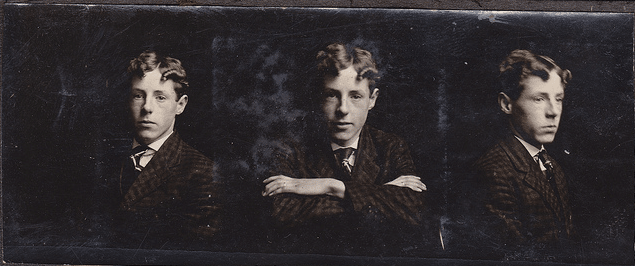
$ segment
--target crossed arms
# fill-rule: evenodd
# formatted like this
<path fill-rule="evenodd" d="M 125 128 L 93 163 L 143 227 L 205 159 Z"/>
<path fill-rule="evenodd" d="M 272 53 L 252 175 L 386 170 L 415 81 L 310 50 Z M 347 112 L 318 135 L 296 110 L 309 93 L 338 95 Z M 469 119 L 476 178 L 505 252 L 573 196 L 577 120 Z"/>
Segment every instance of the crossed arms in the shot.
<path fill-rule="evenodd" d="M 342 181 L 332 178 L 294 178 L 283 175 L 277 175 L 268 178 L 263 181 L 266 185 L 263 196 L 272 196 L 283 193 L 294 193 L 294 194 L 311 196 L 312 195 L 326 195 L 338 197 L 343 199 L 345 196 L 346 185 Z M 417 192 L 421 192 L 427 189 L 426 185 L 422 182 L 420 177 L 412 175 L 403 175 L 385 184 L 399 187 L 408 188 Z"/>
<path fill-rule="evenodd" d="M 265 185 L 262 195 L 273 199 L 273 209 L 272 216 L 280 222 L 293 224 L 316 218 L 340 214 L 351 211 L 362 215 L 366 212 L 378 212 L 388 219 L 396 219 L 405 221 L 412 224 L 418 224 L 419 214 L 423 209 L 423 191 L 428 189 L 419 177 L 414 175 L 414 164 L 405 143 L 401 140 L 397 140 L 385 149 L 385 162 L 376 162 L 380 165 L 372 164 L 376 171 L 368 171 L 359 169 L 359 177 L 349 181 L 342 181 L 332 176 L 334 172 L 321 172 L 315 169 L 329 168 L 325 162 L 306 162 L 307 158 L 315 158 L 308 156 L 304 156 L 303 152 L 290 147 L 283 149 L 283 153 L 277 155 L 278 162 L 270 177 L 262 181 Z M 357 168 L 363 165 L 355 163 Z M 314 167 L 307 167 L 309 163 Z"/>

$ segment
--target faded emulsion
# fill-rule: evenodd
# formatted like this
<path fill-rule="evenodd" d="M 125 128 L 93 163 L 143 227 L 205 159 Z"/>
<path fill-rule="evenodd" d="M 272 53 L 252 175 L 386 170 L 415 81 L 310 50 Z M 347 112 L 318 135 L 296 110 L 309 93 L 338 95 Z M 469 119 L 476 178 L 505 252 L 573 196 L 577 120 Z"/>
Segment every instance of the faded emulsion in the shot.
<path fill-rule="evenodd" d="M 137 264 L 201 263 L 203 259 L 220 264 L 356 263 L 377 264 L 392 256 L 395 263 L 482 263 L 511 260 L 592 263 L 633 263 L 633 177 L 634 167 L 633 20 L 631 14 L 451 11 L 375 9 L 253 8 L 86 5 L 32 5 L 4 4 L 2 87 L 2 194 L 4 261 L 32 263 Z M 271 246 L 266 234 L 267 199 L 262 197 L 262 184 L 280 139 L 298 139 L 316 119 L 315 99 L 311 99 L 316 52 L 335 40 L 371 51 L 380 71 L 379 96 L 365 123 L 399 136 L 408 144 L 417 172 L 425 184 L 426 223 L 408 238 L 384 244 L 397 246 L 385 254 L 342 254 L 332 257 L 290 254 Z M 175 129 L 184 141 L 214 161 L 216 174 L 225 185 L 223 234 L 217 239 L 167 245 L 168 250 L 138 250 L 118 245 L 98 225 L 101 218 L 98 181 L 111 173 L 118 158 L 130 148 L 131 134 L 127 110 L 130 81 L 125 72 L 129 61 L 148 48 L 181 60 L 190 82 L 187 109 L 177 117 Z M 527 246 L 525 250 L 508 252 L 495 242 L 482 241 L 485 231 L 475 226 L 481 217 L 470 208 L 479 194 L 472 164 L 506 132 L 508 120 L 498 107 L 496 87 L 499 63 L 514 49 L 525 49 L 548 56 L 571 71 L 573 78 L 566 87 L 560 126 L 553 142 L 546 147 L 565 172 L 569 183 L 574 221 L 581 239 L 576 246 L 544 253 L 540 246 Z"/>

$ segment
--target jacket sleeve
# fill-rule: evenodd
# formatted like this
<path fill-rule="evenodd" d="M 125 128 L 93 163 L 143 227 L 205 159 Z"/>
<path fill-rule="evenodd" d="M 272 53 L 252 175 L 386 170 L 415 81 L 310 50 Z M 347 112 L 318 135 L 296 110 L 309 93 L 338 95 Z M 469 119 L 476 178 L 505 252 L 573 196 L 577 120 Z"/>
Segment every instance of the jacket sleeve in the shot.
<path fill-rule="evenodd" d="M 184 211 L 178 213 L 183 213 L 181 219 L 188 225 L 186 233 L 196 238 L 204 239 L 215 235 L 221 227 L 221 220 L 224 215 L 222 214 L 223 208 L 221 199 L 225 198 L 221 193 L 225 190 L 221 188 L 221 183 L 218 176 L 215 176 L 213 169 L 213 162 L 205 157 L 199 161 L 196 165 L 192 165 L 192 171 L 188 186 L 188 192 L 182 206 L 177 206 Z"/>
<path fill-rule="evenodd" d="M 415 167 L 407 145 L 403 140 L 396 138 L 384 149 L 380 151 L 380 158 L 378 164 L 384 166 L 374 183 L 364 183 L 357 181 L 350 181 L 344 182 L 346 187 L 346 196 L 350 201 L 354 210 L 363 215 L 378 215 L 387 219 L 404 221 L 411 224 L 417 224 L 421 222 L 422 216 L 424 209 L 424 197 L 427 191 L 417 192 L 409 188 L 383 184 L 393 180 L 403 175 L 416 175 Z"/>
<path fill-rule="evenodd" d="M 523 233 L 523 224 L 520 215 L 520 200 L 518 197 L 518 189 L 513 178 L 513 174 L 504 170 L 509 168 L 500 164 L 500 160 L 492 158 L 486 161 L 481 161 L 477 168 L 478 181 L 482 185 L 483 195 L 477 207 L 483 212 L 483 219 L 482 223 L 479 227 L 496 242 L 504 242 L 510 244 L 517 243 L 524 240 Z"/>
<path fill-rule="evenodd" d="M 276 221 L 282 224 L 291 226 L 319 218 L 332 216 L 340 214 L 345 211 L 345 202 L 337 197 L 328 195 L 310 196 L 300 195 L 289 193 L 284 193 L 273 196 L 271 214 L 272 218 Z M 286 144 L 281 144 L 275 152 L 274 159 L 274 163 L 268 172 L 268 176 L 283 175 L 295 178 L 308 178 L 306 171 L 300 168 L 304 167 L 306 158 L 303 157 L 303 152 L 297 147 Z"/>

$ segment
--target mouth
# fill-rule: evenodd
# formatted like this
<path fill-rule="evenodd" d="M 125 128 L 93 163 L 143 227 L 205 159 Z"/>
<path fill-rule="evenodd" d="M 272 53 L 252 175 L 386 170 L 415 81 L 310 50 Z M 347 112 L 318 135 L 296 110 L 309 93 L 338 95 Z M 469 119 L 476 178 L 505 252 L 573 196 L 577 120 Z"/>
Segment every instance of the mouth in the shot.
<path fill-rule="evenodd" d="M 555 125 L 547 125 L 549 126 L 544 126 L 543 129 L 548 132 L 553 132 L 557 131 L 557 126 Z"/>
<path fill-rule="evenodd" d="M 148 127 L 146 126 L 150 126 L 156 124 L 156 123 L 146 120 L 142 120 L 144 121 L 140 121 L 139 120 L 138 125 Z"/>
<path fill-rule="evenodd" d="M 331 122 L 331 125 L 336 128 L 339 129 L 345 129 L 353 125 L 352 123 L 346 122 Z"/>

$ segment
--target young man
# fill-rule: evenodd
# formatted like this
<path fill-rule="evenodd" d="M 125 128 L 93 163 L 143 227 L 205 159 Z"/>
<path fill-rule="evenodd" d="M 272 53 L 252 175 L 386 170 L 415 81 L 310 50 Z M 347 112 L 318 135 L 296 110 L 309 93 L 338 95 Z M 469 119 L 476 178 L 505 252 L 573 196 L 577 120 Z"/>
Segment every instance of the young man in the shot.
<path fill-rule="evenodd" d="M 508 244 L 539 243 L 553 243 L 570 237 L 573 233 L 567 183 L 562 169 L 546 152 L 544 145 L 553 142 L 561 118 L 565 86 L 571 78 L 571 72 L 561 68 L 549 57 L 534 54 L 525 50 L 515 50 L 500 64 L 500 79 L 502 86 L 497 100 L 501 111 L 508 116 L 510 134 L 484 154 L 475 164 L 481 181 L 486 187 L 487 193 L 483 203 L 486 214 L 492 220 L 488 225 L 493 233 L 500 234 L 497 241 Z"/>
<path fill-rule="evenodd" d="M 321 110 L 323 117 L 322 130 L 308 133 L 302 144 L 289 143 L 278 151 L 271 175 L 264 182 L 263 196 L 273 198 L 272 217 L 290 233 L 305 236 L 299 242 L 307 243 L 307 247 L 298 251 L 305 252 L 325 252 L 346 253 L 351 244 L 385 245 L 388 243 L 374 243 L 373 233 L 380 235 L 382 227 L 396 229 L 401 224 L 418 225 L 423 207 L 423 193 L 426 187 L 416 175 L 415 168 L 406 143 L 397 136 L 375 129 L 365 124 L 368 113 L 375 105 L 379 92 L 375 85 L 379 73 L 369 51 L 358 48 L 352 48 L 339 43 L 333 43 L 317 54 L 318 64 L 317 86 Z M 337 249 L 327 251 L 323 248 Z"/>
<path fill-rule="evenodd" d="M 110 186 L 114 188 L 114 220 L 112 225 L 122 240 L 136 248 L 162 248 L 198 240 L 207 239 L 215 234 L 219 228 L 221 207 L 219 203 L 219 184 L 213 175 L 213 162 L 181 140 L 174 128 L 176 116 L 183 112 L 188 102 L 186 73 L 179 60 L 162 56 L 154 52 L 146 51 L 131 61 L 128 70 L 131 75 L 131 83 L 129 107 L 134 133 L 129 155 L 123 161 L 118 177 Z"/>

